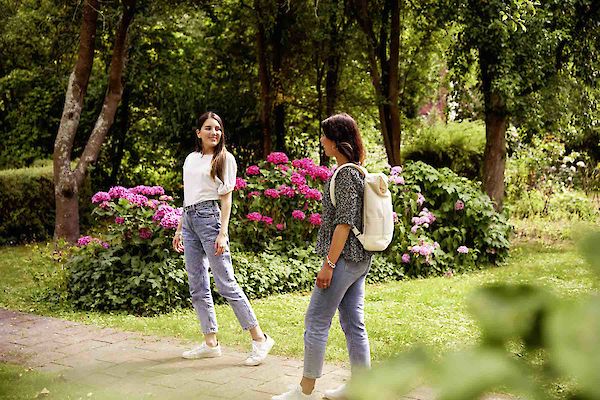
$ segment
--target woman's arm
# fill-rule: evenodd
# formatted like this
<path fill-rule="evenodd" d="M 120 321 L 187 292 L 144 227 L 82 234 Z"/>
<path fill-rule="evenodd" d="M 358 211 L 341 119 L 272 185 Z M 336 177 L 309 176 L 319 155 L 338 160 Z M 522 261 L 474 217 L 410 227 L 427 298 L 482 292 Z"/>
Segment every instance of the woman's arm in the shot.
<path fill-rule="evenodd" d="M 338 224 L 335 228 L 328 254 L 326 259 L 324 261 L 321 269 L 317 276 L 316 284 L 320 288 L 324 289 L 330 286 L 333 273 L 333 268 L 328 264 L 327 258 L 334 264 L 336 264 L 345 245 L 351 230 L 351 226 L 347 224 Z"/>
<path fill-rule="evenodd" d="M 219 233 L 215 242 L 215 255 L 221 255 L 225 250 L 227 246 L 228 234 L 228 226 L 230 218 L 232 206 L 232 192 L 228 193 L 220 196 L 221 214 L 221 227 Z"/>

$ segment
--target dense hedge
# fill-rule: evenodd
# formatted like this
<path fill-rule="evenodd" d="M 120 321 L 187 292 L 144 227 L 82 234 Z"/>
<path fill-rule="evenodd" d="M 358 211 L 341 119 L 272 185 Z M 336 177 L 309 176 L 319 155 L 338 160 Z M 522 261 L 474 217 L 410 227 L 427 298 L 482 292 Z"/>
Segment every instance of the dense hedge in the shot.
<path fill-rule="evenodd" d="M 18 169 L 0 170 L 0 245 L 12 244 L 43 240 L 52 236 L 55 222 L 55 210 L 53 172 L 51 165 Z M 80 192 L 80 207 L 83 226 L 88 225 L 90 211 L 89 198 L 91 194 L 91 189 L 88 182 Z"/>

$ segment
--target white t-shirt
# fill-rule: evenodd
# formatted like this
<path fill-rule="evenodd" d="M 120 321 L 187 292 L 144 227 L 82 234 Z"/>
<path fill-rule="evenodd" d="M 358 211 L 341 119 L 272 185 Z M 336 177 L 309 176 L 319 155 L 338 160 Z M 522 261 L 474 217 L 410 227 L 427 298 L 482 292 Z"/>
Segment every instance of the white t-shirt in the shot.
<path fill-rule="evenodd" d="M 186 158 L 183 167 L 184 197 L 184 206 L 192 205 L 202 201 L 213 200 L 219 200 L 219 196 L 226 194 L 234 190 L 236 182 L 237 165 L 234 157 L 231 153 L 227 152 L 223 172 L 224 177 L 223 182 L 217 175 L 214 180 L 210 175 L 211 167 L 211 163 L 213 158 L 212 154 L 203 154 L 199 152 L 192 152 Z"/>

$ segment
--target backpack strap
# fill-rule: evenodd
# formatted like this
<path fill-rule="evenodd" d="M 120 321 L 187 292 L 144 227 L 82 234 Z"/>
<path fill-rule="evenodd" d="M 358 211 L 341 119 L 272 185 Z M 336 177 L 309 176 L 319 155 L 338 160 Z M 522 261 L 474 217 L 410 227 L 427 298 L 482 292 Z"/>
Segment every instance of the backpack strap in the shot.
<path fill-rule="evenodd" d="M 337 168 L 332 176 L 330 183 L 329 190 L 329 195 L 331 200 L 334 207 L 336 207 L 335 190 L 335 179 L 337 175 L 341 170 L 343 168 L 348 167 L 352 167 L 360 171 L 363 176 L 366 176 L 367 172 L 366 168 L 363 167 L 354 163 L 347 163 L 342 165 Z M 353 224 L 352 229 L 353 233 L 357 236 L 362 234 Z"/>

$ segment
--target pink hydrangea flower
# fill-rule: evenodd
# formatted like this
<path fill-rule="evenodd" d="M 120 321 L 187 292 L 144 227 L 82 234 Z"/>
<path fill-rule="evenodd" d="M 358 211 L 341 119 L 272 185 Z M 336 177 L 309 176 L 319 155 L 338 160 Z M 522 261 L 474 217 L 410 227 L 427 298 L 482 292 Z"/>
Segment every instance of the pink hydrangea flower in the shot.
<path fill-rule="evenodd" d="M 306 217 L 304 212 L 300 210 L 296 210 L 292 211 L 292 217 L 295 219 L 302 220 L 306 219 L 304 218 Z"/>
<path fill-rule="evenodd" d="M 309 223 L 316 226 L 320 226 L 322 223 L 321 215 L 318 213 L 312 213 L 309 217 Z"/>
<path fill-rule="evenodd" d="M 168 205 L 162 204 L 164 205 L 160 205 L 155 213 L 152 218 L 155 221 L 159 221 L 168 213 L 172 213 L 176 210 L 174 208 Z"/>
<path fill-rule="evenodd" d="M 89 244 L 92 240 L 92 237 L 90 236 L 82 236 L 84 237 L 80 237 L 77 242 L 78 246 L 85 246 Z"/>
<path fill-rule="evenodd" d="M 455 211 L 459 211 L 464 209 L 465 205 L 463 201 L 461 200 L 457 200 L 454 207 Z"/>
<path fill-rule="evenodd" d="M 294 172 L 291 177 L 291 180 L 292 184 L 298 186 L 306 184 L 306 178 L 300 174 L 296 172 Z"/>
<path fill-rule="evenodd" d="M 458 247 L 457 252 L 463 254 L 467 254 L 469 251 L 468 247 L 467 247 L 463 245 L 463 246 Z"/>
<path fill-rule="evenodd" d="M 143 227 L 145 228 L 140 228 L 138 234 L 139 232 L 139 237 L 143 239 L 148 239 L 152 237 L 152 232 L 150 229 Z"/>
<path fill-rule="evenodd" d="M 111 187 L 108 192 L 112 199 L 117 198 L 123 198 L 130 191 L 126 188 L 121 186 L 114 186 L 116 187 Z"/>
<path fill-rule="evenodd" d="M 280 194 L 284 196 L 289 198 L 293 198 L 294 197 L 296 193 L 294 189 L 293 188 L 286 185 L 281 185 L 278 189 Z"/>
<path fill-rule="evenodd" d="M 423 195 L 419 192 L 417 198 L 417 203 L 420 207 L 425 201 L 425 199 Z"/>
<path fill-rule="evenodd" d="M 416 233 L 419 227 L 418 225 L 415 225 L 411 227 L 411 231 L 413 234 L 417 234 Z"/>
<path fill-rule="evenodd" d="M 310 188 L 306 191 L 305 196 L 307 199 L 311 199 L 319 201 L 322 199 L 322 195 L 320 191 L 317 189 L 310 189 Z"/>
<path fill-rule="evenodd" d="M 279 232 L 280 231 L 284 230 L 285 226 L 283 223 L 278 223 L 280 224 L 276 224 L 276 228 Z"/>
<path fill-rule="evenodd" d="M 265 223 L 267 225 L 272 225 L 273 223 L 273 219 L 270 217 L 266 216 L 262 216 L 261 221 Z"/>
<path fill-rule="evenodd" d="M 247 182 L 242 178 L 238 177 L 237 176 L 234 190 L 240 190 L 245 188 L 246 186 L 247 188 Z"/>
<path fill-rule="evenodd" d="M 172 211 L 165 213 L 161 220 L 160 221 L 160 226 L 166 229 L 175 229 L 178 227 L 181 216 L 182 213 L 181 213 L 180 209 L 176 209 Z"/>
<path fill-rule="evenodd" d="M 402 167 L 400 166 L 395 166 L 391 168 L 390 174 L 393 176 L 397 176 L 401 174 L 402 172 Z"/>
<path fill-rule="evenodd" d="M 252 192 L 248 193 L 247 197 L 250 198 L 258 197 L 262 194 L 261 193 L 260 191 L 250 191 Z"/>
<path fill-rule="evenodd" d="M 261 173 L 260 168 L 256 165 L 250 165 L 246 170 L 246 174 L 250 176 L 254 175 L 258 175 Z"/>
<path fill-rule="evenodd" d="M 402 176 L 392 175 L 390 178 L 390 182 L 391 182 L 397 185 L 404 185 L 405 183 L 405 181 L 403 177 Z"/>
<path fill-rule="evenodd" d="M 254 212 L 247 214 L 246 218 L 252 221 L 258 222 L 261 221 L 262 217 L 263 216 L 259 213 L 257 212 Z"/>
<path fill-rule="evenodd" d="M 106 192 L 100 191 L 93 195 L 91 200 L 93 204 L 95 204 L 111 200 L 111 198 L 110 194 Z"/>
<path fill-rule="evenodd" d="M 297 168 L 298 169 L 303 169 L 308 170 L 315 166 L 315 164 L 313 160 L 309 158 L 302 158 L 304 159 L 293 160 L 292 163 L 293 167 Z"/>
<path fill-rule="evenodd" d="M 264 191 L 264 195 L 267 197 L 275 199 L 280 197 L 280 194 L 278 190 L 274 189 L 267 189 Z"/>
<path fill-rule="evenodd" d="M 288 157 L 285 153 L 281 152 L 273 152 L 268 155 L 266 161 L 275 164 L 284 164 L 288 162 L 289 161 Z"/>
<path fill-rule="evenodd" d="M 123 224 L 124 224 L 125 220 L 123 217 L 117 216 L 115 219 L 115 223 L 120 225 Z"/>
<path fill-rule="evenodd" d="M 404 253 L 401 258 L 403 263 L 409 263 L 411 258 L 409 254 L 408 253 Z"/>
<path fill-rule="evenodd" d="M 141 207 L 147 204 L 148 200 L 146 196 L 138 194 L 131 193 L 127 193 L 124 198 L 131 203 L 137 206 Z"/>
<path fill-rule="evenodd" d="M 281 165 L 277 165 L 277 168 L 282 171 L 285 172 L 287 172 L 290 168 L 289 166 L 284 164 L 279 164 Z"/>

